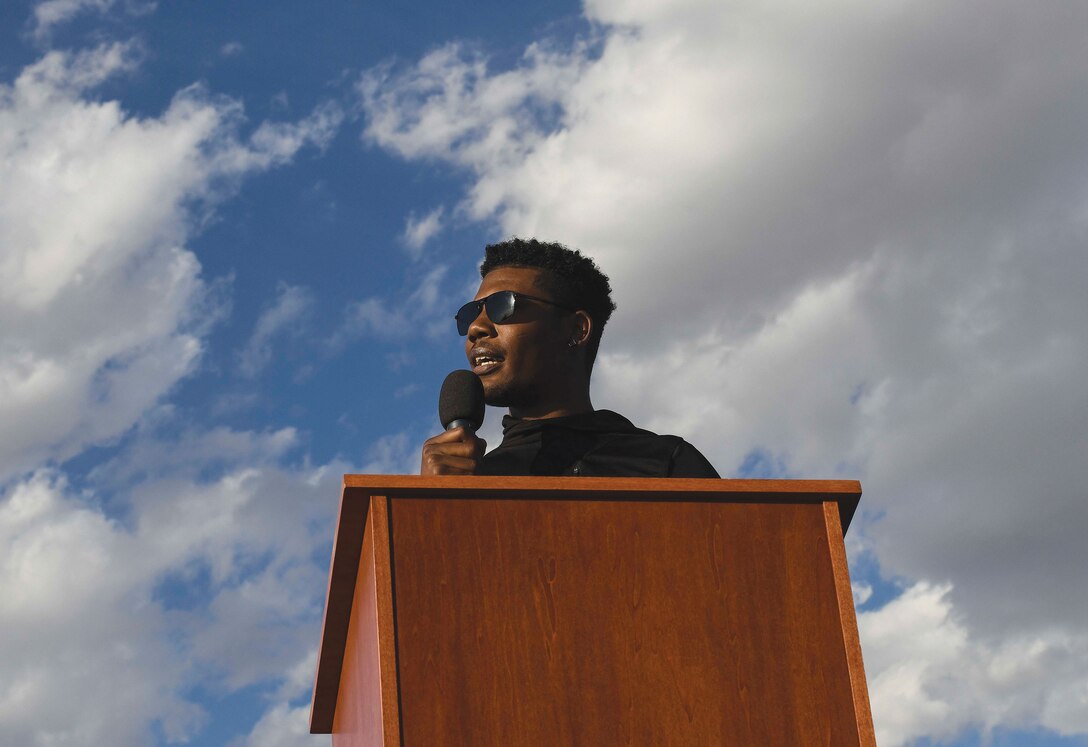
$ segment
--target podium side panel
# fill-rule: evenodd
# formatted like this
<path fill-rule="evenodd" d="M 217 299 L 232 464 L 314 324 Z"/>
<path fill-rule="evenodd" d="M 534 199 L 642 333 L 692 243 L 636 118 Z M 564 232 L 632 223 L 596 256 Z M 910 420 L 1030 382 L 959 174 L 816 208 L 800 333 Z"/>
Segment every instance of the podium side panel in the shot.
<path fill-rule="evenodd" d="M 828 500 L 823 506 L 833 570 L 834 571 L 844 646 L 847 658 L 851 687 L 853 694 L 857 726 L 862 745 L 876 747 L 875 733 L 865 675 L 859 634 L 842 531 L 837 504 Z"/>
<path fill-rule="evenodd" d="M 424 499 L 397 497 L 391 507 L 396 566 L 401 708 L 405 745 L 706 744 L 860 744 L 823 505 L 699 502 Z"/>
<path fill-rule="evenodd" d="M 332 743 L 334 747 L 400 747 L 399 709 L 397 699 L 396 671 L 387 498 L 375 496 L 371 500 L 363 541 L 341 677 L 334 718 Z"/>

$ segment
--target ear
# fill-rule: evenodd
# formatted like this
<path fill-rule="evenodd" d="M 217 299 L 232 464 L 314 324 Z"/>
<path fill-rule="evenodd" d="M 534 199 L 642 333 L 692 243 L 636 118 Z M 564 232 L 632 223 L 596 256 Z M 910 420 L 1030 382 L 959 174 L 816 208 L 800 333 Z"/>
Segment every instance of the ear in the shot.
<path fill-rule="evenodd" d="M 590 339 L 594 329 L 594 325 L 592 319 L 585 311 L 580 310 L 573 313 L 570 329 L 570 340 L 577 346 L 585 345 Z"/>

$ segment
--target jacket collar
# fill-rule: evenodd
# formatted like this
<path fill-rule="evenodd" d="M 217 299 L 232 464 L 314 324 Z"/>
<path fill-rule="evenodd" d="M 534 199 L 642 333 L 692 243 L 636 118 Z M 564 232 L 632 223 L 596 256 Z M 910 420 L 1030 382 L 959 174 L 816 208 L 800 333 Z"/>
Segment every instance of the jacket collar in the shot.
<path fill-rule="evenodd" d="M 507 415 L 502 420 L 504 440 L 510 437 L 524 437 L 547 429 L 560 428 L 591 433 L 606 433 L 641 432 L 628 419 L 610 410 L 596 410 L 590 412 L 561 417 L 531 420 L 522 419 Z"/>

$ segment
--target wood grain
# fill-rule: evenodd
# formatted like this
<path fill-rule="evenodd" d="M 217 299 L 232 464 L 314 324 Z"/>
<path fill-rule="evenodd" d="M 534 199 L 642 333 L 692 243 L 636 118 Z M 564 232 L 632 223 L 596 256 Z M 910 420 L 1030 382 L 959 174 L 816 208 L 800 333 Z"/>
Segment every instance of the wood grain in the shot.
<path fill-rule="evenodd" d="M 547 497 L 548 493 L 561 493 L 565 499 L 628 500 L 652 499 L 656 501 L 714 499 L 738 500 L 753 499 L 762 502 L 793 503 L 819 503 L 832 498 L 839 506 L 842 529 L 846 533 L 861 495 L 861 484 L 855 480 L 624 478 L 491 476 L 438 476 L 346 474 L 344 478 L 343 496 L 380 494 L 395 497 L 404 495 L 462 497 L 488 492 L 494 494 L 501 492 L 505 498 Z"/>
<path fill-rule="evenodd" d="M 310 725 L 311 733 L 331 733 L 340 683 L 344 655 L 354 598 L 357 593 L 356 584 L 366 519 L 370 503 L 370 495 L 365 495 L 351 501 L 345 501 L 342 494 L 334 537 L 325 609 L 323 615 L 322 634 L 311 704 Z"/>
<path fill-rule="evenodd" d="M 389 548 L 387 498 L 376 496 L 371 498 L 369 516 L 363 536 L 350 618 L 344 650 L 343 665 L 332 727 L 333 747 L 398 747 L 401 743 L 397 691 L 395 638 Z"/>
<path fill-rule="evenodd" d="M 594 744 L 716 744 L 714 738 L 694 737 L 691 724 L 714 724 L 714 702 L 718 703 L 719 723 L 741 713 L 747 725 L 731 736 L 770 728 L 756 710 L 787 702 L 777 717 L 794 725 L 777 727 L 765 744 L 775 744 L 798 725 L 813 725 L 813 714 L 821 705 L 805 704 L 813 684 L 800 686 L 805 677 L 819 676 L 845 685 L 854 698 L 849 710 L 858 743 L 841 729 L 842 719 L 815 718 L 817 731 L 807 735 L 803 744 L 872 744 L 864 735 L 872 731 L 859 647 L 851 654 L 850 631 L 837 630 L 840 654 L 828 648 L 823 655 L 844 660 L 849 677 L 827 669 L 813 651 L 826 644 L 818 625 L 780 621 L 783 613 L 805 616 L 794 606 L 766 590 L 779 587 L 782 593 L 813 592 L 826 606 L 808 610 L 821 619 L 837 619 L 848 609 L 857 637 L 848 577 L 822 565 L 831 564 L 837 540 L 841 558 L 832 562 L 845 570 L 842 534 L 862 495 L 857 481 L 646 480 L 646 478 L 535 477 L 421 477 L 408 475 L 346 475 L 339 513 L 311 714 L 311 733 L 332 733 L 334 714 L 338 725 L 374 723 L 373 706 L 359 705 L 359 684 L 348 684 L 344 662 L 350 670 L 364 663 L 357 661 L 361 637 L 347 651 L 349 628 L 371 589 L 359 592 L 357 577 L 368 557 L 374 580 L 371 610 L 362 615 L 378 625 L 381 736 L 347 742 L 337 734 L 335 744 L 394 744 L 406 735 L 386 732 L 405 710 L 389 695 L 396 692 L 392 663 L 408 649 L 398 642 L 392 606 L 396 602 L 397 624 L 407 619 L 395 594 L 406 595 L 413 634 L 409 658 L 419 653 L 420 622 L 412 617 L 418 613 L 433 614 L 436 637 L 423 636 L 431 648 L 422 670 L 455 671 L 473 665 L 468 652 L 484 662 L 507 661 L 486 682 L 488 687 L 434 675 L 455 705 L 430 703 L 435 719 L 465 716 L 465 704 L 488 702 L 491 715 L 510 714 L 496 706 L 527 691 L 517 678 L 528 671 L 559 676 L 558 699 L 548 700 L 546 720 L 537 713 L 536 734 L 552 730 L 542 741 L 515 744 L 560 744 L 562 735 L 580 734 L 578 723 L 596 713 L 616 714 L 616 702 L 627 702 L 627 716 L 616 720 L 611 736 Z M 503 510 L 520 502 L 539 503 L 541 508 L 566 502 L 573 514 L 508 516 L 500 509 L 489 524 L 450 518 L 422 523 L 431 528 L 419 539 L 437 559 L 417 558 L 409 542 L 393 554 L 411 567 L 454 561 L 454 568 L 479 570 L 452 573 L 461 586 L 448 581 L 436 586 L 429 573 L 379 578 L 380 552 L 390 552 L 389 536 L 362 552 L 363 526 L 373 497 L 388 496 L 388 516 L 374 526 L 385 533 L 405 500 L 431 499 L 441 514 L 449 499 L 485 500 Z M 693 592 L 679 593 L 680 566 L 699 556 L 670 555 L 670 544 L 656 533 L 668 530 L 658 516 L 641 512 L 654 506 L 669 512 L 682 505 L 739 509 L 746 515 L 747 529 L 735 524 L 737 516 L 724 513 L 712 523 L 713 531 L 694 542 L 670 530 L 673 544 L 703 547 L 714 585 L 708 586 L 705 567 Z M 491 721 L 461 722 L 461 730 L 446 731 L 435 743 L 410 737 L 403 744 L 502 744 L 490 734 L 521 733 Z M 789 512 L 790 507 L 824 510 L 823 541 L 812 533 L 813 525 L 775 535 L 791 524 L 747 514 L 747 509 Z M 737 562 L 758 536 L 775 536 L 775 545 L 796 543 L 802 547 L 777 555 L 771 548 L 767 568 L 742 568 Z M 616 628 L 616 635 L 596 615 L 619 599 L 640 599 L 629 603 L 628 624 Z M 727 667 L 732 689 L 700 685 L 702 660 L 717 661 L 716 668 Z M 637 684 L 660 691 L 663 702 L 654 706 L 668 718 L 656 727 Z M 579 582 L 579 573 L 623 572 L 602 588 Z M 598 505 L 596 534 L 579 535 L 584 517 L 577 512 Z M 607 522 L 599 513 L 623 505 L 623 514 L 643 523 Z M 697 605 L 692 598 L 713 587 L 715 605 Z M 833 593 L 828 596 L 826 578 L 814 593 L 811 575 L 830 576 Z M 459 659 L 435 658 L 447 648 L 468 651 Z M 417 595 L 432 596 L 436 607 L 412 606 Z M 757 684 L 765 670 L 779 684 L 773 687 Z M 594 553 L 610 560 L 606 567 L 588 564 Z M 607 664 L 605 654 L 627 651 L 628 656 Z M 507 537 L 490 548 L 471 543 Z M 522 625 L 531 622 L 541 629 L 527 636 Z M 829 519 L 825 501 L 838 520 L 838 530 Z M 583 643 L 566 651 L 572 635 Z M 817 568 L 803 568 L 824 553 Z M 680 529 L 688 533 L 708 517 Z M 435 535 L 435 522 L 451 532 Z M 753 585 L 765 590 L 751 595 L 744 591 Z M 487 592 L 482 601 L 472 601 L 472 594 Z M 535 655 L 515 666 L 518 655 Z M 533 562 L 521 556 L 536 548 Z M 748 597 L 764 611 L 754 613 Z M 731 619 L 734 627 L 715 627 Z M 388 593 L 380 604 L 379 587 Z M 747 744 L 742 737 L 728 744 Z"/>
<path fill-rule="evenodd" d="M 652 744 L 849 745 L 862 743 L 840 617 L 840 606 L 823 502 L 795 505 L 686 501 L 426 499 L 401 497 L 390 499 L 395 566 L 401 708 L 405 745 L 645 745 Z"/>
<path fill-rule="evenodd" d="M 876 740 L 864 669 L 860 639 L 844 544 L 840 538 L 842 534 L 839 522 L 839 513 L 833 503 L 829 501 L 822 505 L 828 535 L 831 540 L 829 549 L 836 589 L 836 600 L 838 604 L 844 649 L 846 654 L 859 736 L 861 745 L 876 747 Z"/>

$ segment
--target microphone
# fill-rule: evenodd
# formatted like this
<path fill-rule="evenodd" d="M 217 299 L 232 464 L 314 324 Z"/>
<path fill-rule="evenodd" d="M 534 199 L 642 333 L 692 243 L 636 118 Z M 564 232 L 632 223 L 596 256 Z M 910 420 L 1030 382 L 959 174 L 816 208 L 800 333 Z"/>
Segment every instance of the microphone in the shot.
<path fill-rule="evenodd" d="M 476 374 L 468 370 L 455 370 L 446 377 L 442 385 L 439 400 L 439 417 L 445 431 L 463 427 L 475 432 L 483 423 L 485 411 L 484 392 L 482 383 Z"/>

